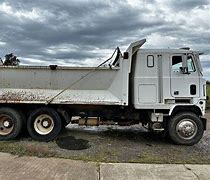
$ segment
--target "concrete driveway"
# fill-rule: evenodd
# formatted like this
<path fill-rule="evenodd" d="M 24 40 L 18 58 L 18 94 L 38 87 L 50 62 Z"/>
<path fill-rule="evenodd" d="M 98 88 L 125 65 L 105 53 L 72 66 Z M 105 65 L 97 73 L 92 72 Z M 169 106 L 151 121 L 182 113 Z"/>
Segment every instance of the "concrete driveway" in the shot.
<path fill-rule="evenodd" d="M 28 156 L 20 157 L 11 155 L 4 153 L 0 153 L 0 179 L 9 180 L 22 180 L 26 179 L 29 180 L 43 180 L 41 179 L 52 180 L 54 179 L 59 180 L 101 180 L 123 180 L 156 179 L 175 180 L 173 179 L 182 180 L 192 180 L 196 179 L 203 180 L 208 180 L 210 176 L 210 165 L 205 165 L 173 164 L 148 164 L 126 163 L 103 163 L 99 164 L 95 163 L 85 163 L 81 161 L 76 161 L 58 158 L 48 158 L 26 157 Z"/>

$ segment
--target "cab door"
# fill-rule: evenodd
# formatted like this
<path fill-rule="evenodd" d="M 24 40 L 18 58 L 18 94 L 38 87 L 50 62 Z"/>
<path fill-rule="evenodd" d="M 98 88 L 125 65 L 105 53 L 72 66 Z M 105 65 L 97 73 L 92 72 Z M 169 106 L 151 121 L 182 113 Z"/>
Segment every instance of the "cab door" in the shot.
<path fill-rule="evenodd" d="M 183 98 L 198 97 L 199 95 L 199 75 L 198 71 L 196 67 L 195 58 L 193 54 L 173 54 L 170 59 L 171 63 L 170 67 L 171 77 L 171 93 L 172 97 Z"/>

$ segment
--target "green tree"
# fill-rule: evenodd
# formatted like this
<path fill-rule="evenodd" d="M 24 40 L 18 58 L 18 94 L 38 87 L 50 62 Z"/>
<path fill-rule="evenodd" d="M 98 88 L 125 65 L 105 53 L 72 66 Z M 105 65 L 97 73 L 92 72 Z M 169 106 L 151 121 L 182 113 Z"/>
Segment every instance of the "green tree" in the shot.
<path fill-rule="evenodd" d="M 20 60 L 16 58 L 18 57 L 12 54 L 14 53 L 9 53 L 11 54 L 6 54 L 5 57 L 5 61 L 4 59 L 3 65 L 8 66 L 18 66 L 20 62 Z"/>

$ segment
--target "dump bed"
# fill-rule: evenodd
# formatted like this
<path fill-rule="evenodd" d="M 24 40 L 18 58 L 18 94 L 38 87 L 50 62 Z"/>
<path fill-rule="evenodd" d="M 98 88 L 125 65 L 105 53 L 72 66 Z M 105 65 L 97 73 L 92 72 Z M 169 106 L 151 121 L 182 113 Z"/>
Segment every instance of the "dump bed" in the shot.
<path fill-rule="evenodd" d="M 78 104 L 113 105 L 128 105 L 128 92 L 129 76 L 133 49 L 139 48 L 145 41 L 146 40 L 141 41 L 131 44 L 127 51 L 131 54 L 127 60 L 122 57 L 119 57 L 119 66 L 109 67 L 100 67 L 96 68 L 84 67 L 61 67 L 53 68 L 41 66 L 0 66 L 0 103 L 41 103 L 45 104 L 49 102 L 55 104 Z"/>
<path fill-rule="evenodd" d="M 78 80 L 82 77 L 89 72 L 94 70 L 94 68 L 67 68 L 59 67 L 55 69 L 57 70 L 52 70 L 48 67 L 32 67 L 28 66 L 10 67 L 2 66 L 0 69 L 0 103 L 45 103 L 70 85 Z M 119 79 L 120 75 L 120 68 L 99 68 L 77 83 L 69 89 L 66 90 L 54 99 L 51 103 L 64 104 L 62 103 L 73 104 L 108 104 L 110 105 L 115 104 L 119 105 L 121 102 L 122 97 L 121 97 L 120 93 L 122 85 L 122 81 Z M 116 91 L 119 90 L 119 94 L 114 95 L 116 93 L 112 91 Z M 118 88 L 114 87 L 116 83 L 118 84 Z"/>

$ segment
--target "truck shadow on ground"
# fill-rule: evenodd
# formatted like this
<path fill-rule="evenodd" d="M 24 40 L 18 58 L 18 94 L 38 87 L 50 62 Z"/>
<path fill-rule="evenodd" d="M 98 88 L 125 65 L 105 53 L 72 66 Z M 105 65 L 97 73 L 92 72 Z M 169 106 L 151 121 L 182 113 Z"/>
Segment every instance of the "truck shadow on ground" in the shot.
<path fill-rule="evenodd" d="M 165 138 L 163 133 L 158 133 L 145 131 L 137 130 L 133 131 L 129 129 L 130 130 L 118 130 L 114 129 L 116 130 L 109 130 L 105 131 L 100 135 L 102 136 L 106 136 L 112 138 L 121 140 L 125 140 L 125 139 L 130 141 L 139 142 L 147 142 L 164 143 L 168 143 L 166 138 Z"/>
<path fill-rule="evenodd" d="M 97 145 L 95 141 L 97 141 L 97 139 L 101 139 L 104 143 L 108 142 L 108 143 L 116 141 L 129 141 L 135 143 L 144 144 L 148 146 L 152 146 L 156 144 L 166 144 L 164 145 L 171 144 L 171 143 L 169 139 L 165 137 L 165 134 L 161 133 L 159 133 L 149 132 L 143 129 L 134 130 L 130 128 L 128 129 L 113 129 L 109 128 L 101 130 L 100 127 L 97 131 L 97 129 L 92 130 L 90 129 L 72 128 L 74 129 L 68 128 L 66 128 L 58 138 L 56 141 L 56 143 L 60 148 L 70 150 L 80 150 L 90 148 L 90 144 L 91 142 L 92 146 Z"/>

